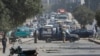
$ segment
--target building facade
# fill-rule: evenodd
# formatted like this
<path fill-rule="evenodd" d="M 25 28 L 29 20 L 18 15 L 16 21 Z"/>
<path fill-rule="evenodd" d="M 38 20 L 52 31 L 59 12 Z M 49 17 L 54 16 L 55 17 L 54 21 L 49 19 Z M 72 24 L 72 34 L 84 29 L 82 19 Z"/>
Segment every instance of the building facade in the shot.
<path fill-rule="evenodd" d="M 83 5 L 84 4 L 84 0 L 42 0 L 42 3 L 45 8 L 46 6 L 49 7 L 49 10 L 56 10 L 60 8 L 63 8 L 69 11 L 73 11 L 74 9 L 80 5 Z"/>
<path fill-rule="evenodd" d="M 96 11 L 100 6 L 100 0 L 85 0 L 85 4 L 86 6 L 94 11 Z"/>

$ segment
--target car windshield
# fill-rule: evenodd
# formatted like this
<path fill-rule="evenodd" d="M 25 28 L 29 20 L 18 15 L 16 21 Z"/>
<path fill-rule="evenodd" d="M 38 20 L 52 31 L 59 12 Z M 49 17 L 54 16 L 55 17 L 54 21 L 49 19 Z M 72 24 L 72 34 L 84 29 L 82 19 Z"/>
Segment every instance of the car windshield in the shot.
<path fill-rule="evenodd" d="M 55 18 L 60 19 L 67 19 L 67 16 L 65 15 L 59 15 Z"/>
<path fill-rule="evenodd" d="M 66 19 L 68 17 L 58 17 L 58 19 Z"/>
<path fill-rule="evenodd" d="M 51 34 L 52 32 L 51 28 L 44 28 L 43 30 L 43 34 Z"/>

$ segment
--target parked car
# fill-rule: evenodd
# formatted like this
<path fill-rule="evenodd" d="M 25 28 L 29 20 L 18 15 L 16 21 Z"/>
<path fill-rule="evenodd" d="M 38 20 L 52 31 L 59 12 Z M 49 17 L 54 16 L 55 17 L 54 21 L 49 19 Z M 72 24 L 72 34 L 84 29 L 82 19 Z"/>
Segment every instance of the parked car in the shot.
<path fill-rule="evenodd" d="M 31 32 L 29 27 L 18 27 L 18 28 L 14 30 L 14 36 L 18 38 L 18 37 L 22 37 L 25 38 L 29 36 L 30 36 L 30 34 Z"/>
<path fill-rule="evenodd" d="M 76 29 L 78 30 L 74 30 L 69 33 L 74 34 L 80 35 L 78 36 L 80 37 L 89 37 L 93 35 L 93 31 L 92 30 L 82 29 Z"/>
<path fill-rule="evenodd" d="M 16 29 L 14 29 L 9 32 L 8 33 L 9 41 L 10 43 L 15 42 L 16 42 L 16 39 L 23 38 L 31 37 L 30 36 L 31 32 L 30 28 L 26 27 L 22 26 L 24 27 L 19 27 Z"/>
<path fill-rule="evenodd" d="M 65 32 L 66 36 L 66 40 L 71 41 L 69 42 L 73 42 L 76 41 L 80 39 L 78 35 L 76 34 L 72 34 L 67 31 L 65 31 L 66 33 Z"/>

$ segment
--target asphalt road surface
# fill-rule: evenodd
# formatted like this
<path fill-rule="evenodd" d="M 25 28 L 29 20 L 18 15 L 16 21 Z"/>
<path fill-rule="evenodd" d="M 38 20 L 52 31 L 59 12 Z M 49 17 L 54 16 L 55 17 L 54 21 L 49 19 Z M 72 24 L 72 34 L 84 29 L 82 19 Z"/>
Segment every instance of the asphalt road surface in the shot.
<path fill-rule="evenodd" d="M 34 40 L 29 41 L 25 43 L 21 44 L 16 43 L 14 46 L 15 47 L 19 45 L 24 49 L 37 49 L 38 53 L 39 53 L 38 56 L 100 56 L 100 45 L 90 42 L 89 41 L 85 39 L 82 39 L 73 43 L 71 43 L 67 41 L 64 43 L 61 41 L 54 41 L 50 43 L 45 43 L 45 41 L 41 41 L 39 40 L 37 44 L 34 44 Z M 2 54 L 2 56 L 8 56 L 9 52 L 9 47 L 6 52 L 6 54 Z M 13 55 L 16 56 L 18 55 Z"/>

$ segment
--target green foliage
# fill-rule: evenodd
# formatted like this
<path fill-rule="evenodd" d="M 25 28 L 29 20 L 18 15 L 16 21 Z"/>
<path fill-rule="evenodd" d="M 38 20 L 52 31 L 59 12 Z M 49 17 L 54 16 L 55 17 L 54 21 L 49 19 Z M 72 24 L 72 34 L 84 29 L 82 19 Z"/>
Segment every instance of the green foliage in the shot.
<path fill-rule="evenodd" d="M 99 9 L 96 13 L 95 18 L 97 21 L 98 26 L 100 26 L 100 11 Z"/>
<path fill-rule="evenodd" d="M 5 30 L 6 31 L 10 29 L 11 28 L 10 25 L 11 24 L 10 19 L 9 13 L 10 13 L 9 9 L 5 8 L 5 6 L 1 0 L 0 1 L 0 30 Z"/>
<path fill-rule="evenodd" d="M 42 9 L 41 4 L 41 0 L 0 0 L 0 19 L 1 23 L 0 21 L 1 25 L 0 23 L 0 29 L 2 29 L 7 30 L 15 27 L 23 23 L 23 21 L 24 23 L 26 19 L 32 17 L 33 17 L 39 13 L 41 12 L 41 7 Z"/>
<path fill-rule="evenodd" d="M 95 16 L 95 13 L 86 7 L 82 5 L 78 7 L 73 11 L 73 14 L 76 20 L 77 19 L 78 20 L 80 24 L 84 25 L 88 23 L 92 23 L 93 20 Z"/>

